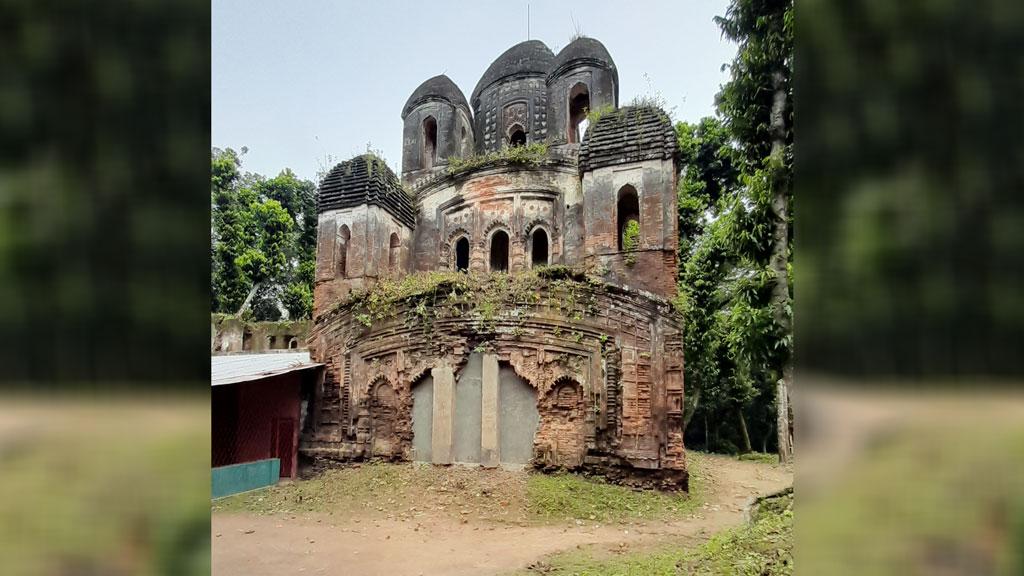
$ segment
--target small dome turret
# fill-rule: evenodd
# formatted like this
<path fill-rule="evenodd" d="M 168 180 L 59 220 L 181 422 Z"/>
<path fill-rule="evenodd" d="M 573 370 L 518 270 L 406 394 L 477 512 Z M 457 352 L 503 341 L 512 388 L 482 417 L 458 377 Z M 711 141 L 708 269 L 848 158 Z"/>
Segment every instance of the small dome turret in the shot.
<path fill-rule="evenodd" d="M 403 121 L 415 107 L 429 101 L 439 101 L 446 102 L 453 106 L 462 108 L 469 114 L 470 108 L 462 92 L 450 78 L 443 74 L 431 78 L 423 82 L 411 95 L 403 108 L 401 117 Z"/>
<path fill-rule="evenodd" d="M 435 167 L 445 164 L 449 157 L 465 157 L 473 153 L 474 143 L 472 113 L 463 93 L 451 79 L 444 75 L 438 75 L 427 80 L 417 87 L 404 105 L 401 116 L 404 122 L 402 176 L 407 183 L 433 172 Z"/>
<path fill-rule="evenodd" d="M 549 142 L 553 144 L 578 144 L 587 128 L 587 116 L 589 111 L 618 106 L 618 75 L 614 62 L 604 45 L 596 39 L 581 36 L 562 49 L 554 59 L 547 79 L 548 103 Z"/>
<path fill-rule="evenodd" d="M 573 41 L 559 52 L 552 62 L 549 77 L 555 78 L 564 73 L 574 66 L 587 66 L 606 69 L 612 71 L 617 80 L 617 72 L 613 59 L 602 43 L 595 39 L 587 37 L 580 37 Z"/>
<path fill-rule="evenodd" d="M 477 151 L 492 152 L 507 146 L 545 140 L 547 132 L 547 91 L 545 81 L 554 57 L 552 51 L 540 40 L 529 40 L 513 46 L 500 55 L 488 68 L 479 81 L 471 96 L 471 103 L 474 115 Z"/>

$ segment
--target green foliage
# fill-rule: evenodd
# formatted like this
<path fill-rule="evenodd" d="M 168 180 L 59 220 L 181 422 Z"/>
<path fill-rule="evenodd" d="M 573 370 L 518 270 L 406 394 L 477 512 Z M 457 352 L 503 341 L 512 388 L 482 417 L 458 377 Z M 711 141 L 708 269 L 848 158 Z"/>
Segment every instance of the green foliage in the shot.
<path fill-rule="evenodd" d="M 589 110 L 587 114 L 587 118 L 589 126 L 593 127 L 602 117 L 615 111 L 615 107 L 610 104 L 607 104 L 595 109 Z"/>
<path fill-rule="evenodd" d="M 640 229 L 638 221 L 634 219 L 628 221 L 623 231 L 622 246 L 624 251 L 636 250 L 639 246 L 640 234 Z"/>
<path fill-rule="evenodd" d="M 794 497 L 790 494 L 763 501 L 755 523 L 717 535 L 698 549 L 684 555 L 679 563 L 682 573 L 713 576 L 722 575 L 761 576 L 791 575 L 793 571 L 793 535 L 794 515 L 792 507 Z"/>
<path fill-rule="evenodd" d="M 751 461 L 769 464 L 777 463 L 780 460 L 776 454 L 759 452 L 750 452 L 738 455 L 738 459 L 742 461 Z"/>
<path fill-rule="evenodd" d="M 469 158 L 451 157 L 447 159 L 448 164 L 447 171 L 450 175 L 463 173 L 481 167 L 494 164 L 509 164 L 538 166 L 547 158 L 548 146 L 543 142 L 535 142 L 522 146 L 515 146 L 505 147 L 497 151 L 486 154 L 470 156 Z"/>
<path fill-rule="evenodd" d="M 313 295 L 308 283 L 300 282 L 287 285 L 282 298 L 282 303 L 289 313 L 289 317 L 293 319 L 305 319 L 311 316 L 313 304 Z"/>
<path fill-rule="evenodd" d="M 214 312 L 237 313 L 252 291 L 249 309 L 245 315 L 258 320 L 277 320 L 280 315 L 280 303 L 295 318 L 309 317 L 315 261 L 316 231 L 317 222 L 315 188 L 312 182 L 300 180 L 287 168 L 272 180 L 256 174 L 240 172 L 240 156 L 231 149 L 222 150 L 214 148 L 211 155 L 211 195 L 212 213 L 211 232 L 212 278 L 212 306 Z"/>
<path fill-rule="evenodd" d="M 725 16 L 715 17 L 725 37 L 739 44 L 737 55 L 728 66 L 731 77 L 717 96 L 718 111 L 725 118 L 730 131 L 740 146 L 744 167 L 749 172 L 761 168 L 771 152 L 770 118 L 774 88 L 774 75 L 779 73 L 786 100 L 784 123 L 786 130 L 784 137 L 788 145 L 792 144 L 792 121 L 793 5 L 792 0 L 765 2 L 758 0 L 732 0 Z"/>
<path fill-rule="evenodd" d="M 642 491 L 608 483 L 599 477 L 589 478 L 573 474 L 564 473 L 560 474 L 532 474 L 527 482 L 527 492 L 531 513 L 544 518 L 573 520 L 577 519 L 601 522 L 629 520 L 646 520 L 683 515 L 695 509 L 702 501 L 700 495 L 693 493 L 669 493 L 650 490 Z"/>
<path fill-rule="evenodd" d="M 611 558 L 596 558 L 590 550 L 579 550 L 555 555 L 543 566 L 543 573 L 552 576 L 625 576 L 629 575 L 662 576 L 696 575 L 701 576 L 787 576 L 793 573 L 794 514 L 792 508 L 792 494 L 762 502 L 756 522 L 715 535 L 710 540 L 696 548 L 690 548 L 686 542 L 676 543 Z"/>
<path fill-rule="evenodd" d="M 639 248 L 640 240 L 640 231 L 639 222 L 634 219 L 627 222 L 622 232 L 622 250 L 628 253 L 625 258 L 625 264 L 630 267 L 636 264 L 637 258 L 635 251 Z"/>
<path fill-rule="evenodd" d="M 731 77 L 717 97 L 718 116 L 694 124 L 678 123 L 676 129 L 684 171 L 679 183 L 680 279 L 678 305 L 686 320 L 684 342 L 686 391 L 687 444 L 729 452 L 746 450 L 743 426 L 764 451 L 775 447 L 774 389 L 791 351 L 792 337 L 788 303 L 783 323 L 776 317 L 772 291 L 776 280 L 771 260 L 777 216 L 772 207 L 778 193 L 789 196 L 792 136 L 791 76 L 792 56 L 792 1 L 765 3 L 748 0 L 733 0 L 725 16 L 716 19 L 726 36 L 740 45 L 737 56 L 729 66 Z M 777 89 L 785 93 L 784 134 L 771 133 L 771 109 Z M 784 148 L 772 156 L 774 137 L 781 136 Z"/>
<path fill-rule="evenodd" d="M 494 330 L 499 321 L 512 324 L 514 329 L 521 326 L 524 315 L 519 313 L 523 307 L 548 306 L 567 316 L 582 319 L 584 315 L 596 315 L 597 294 L 604 290 L 605 285 L 601 280 L 565 266 L 548 266 L 514 273 L 496 273 L 443 271 L 414 273 L 398 279 L 383 279 L 365 291 L 355 292 L 336 306 L 335 310 L 350 310 L 356 320 L 365 327 L 372 327 L 375 322 L 399 319 L 411 326 L 418 326 L 429 334 L 435 321 L 456 318 L 475 323 L 482 336 Z M 551 295 L 546 299 L 541 296 L 542 288 Z"/>

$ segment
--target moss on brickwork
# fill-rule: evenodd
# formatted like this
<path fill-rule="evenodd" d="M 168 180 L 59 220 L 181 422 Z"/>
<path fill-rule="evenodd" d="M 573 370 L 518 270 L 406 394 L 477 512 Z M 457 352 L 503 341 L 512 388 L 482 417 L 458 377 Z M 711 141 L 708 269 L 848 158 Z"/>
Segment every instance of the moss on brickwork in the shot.
<path fill-rule="evenodd" d="M 448 174 L 453 175 L 469 171 L 484 166 L 506 164 L 539 166 L 547 157 L 548 147 L 546 143 L 541 142 L 520 146 L 507 147 L 492 153 L 471 156 L 467 158 L 451 157 L 447 159 L 448 166 L 447 168 Z"/>
<path fill-rule="evenodd" d="M 567 314 L 572 320 L 581 320 L 584 314 L 596 315 L 596 294 L 606 290 L 607 285 L 599 279 L 564 266 L 553 266 L 513 273 L 451 272 L 427 272 L 412 274 L 397 280 L 383 280 L 366 291 L 356 292 L 336 307 L 335 311 L 351 311 L 355 320 L 369 328 L 377 321 L 393 319 L 402 311 L 408 321 L 428 327 L 437 319 L 459 317 L 489 326 L 500 316 L 523 306 L 548 306 Z M 547 289 L 548 297 L 540 295 L 543 288 Z"/>

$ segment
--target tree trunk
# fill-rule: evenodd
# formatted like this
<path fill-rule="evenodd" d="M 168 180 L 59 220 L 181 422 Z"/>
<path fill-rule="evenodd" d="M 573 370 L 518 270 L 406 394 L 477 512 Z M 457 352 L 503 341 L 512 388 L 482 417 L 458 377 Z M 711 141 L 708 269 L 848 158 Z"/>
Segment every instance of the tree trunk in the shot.
<path fill-rule="evenodd" d="M 257 291 L 260 286 L 260 283 L 255 283 L 249 292 L 236 314 L 236 316 L 241 317 L 244 312 L 250 307 L 252 300 Z"/>
<path fill-rule="evenodd" d="M 781 378 L 777 383 L 776 395 L 777 413 L 777 421 L 778 447 L 779 461 L 784 464 L 790 461 L 792 454 L 792 439 L 789 433 L 788 400 L 788 396 L 785 384 L 785 378 Z"/>
<path fill-rule="evenodd" d="M 751 453 L 752 448 L 745 419 L 742 409 L 737 406 L 736 412 L 738 419 L 743 442 L 743 447 L 744 453 Z"/>
<path fill-rule="evenodd" d="M 775 275 L 771 298 L 775 322 L 790 340 L 790 346 L 782 367 L 782 377 L 777 384 L 776 397 L 778 428 L 779 460 L 783 463 L 789 462 L 792 455 L 792 438 L 789 432 L 789 397 L 792 379 L 792 324 L 790 316 L 791 301 L 789 296 L 788 267 L 789 248 L 788 243 L 789 224 L 788 201 L 790 180 L 787 173 L 785 161 L 786 141 L 786 86 L 782 71 L 777 71 L 772 75 L 773 91 L 773 100 L 770 118 L 770 131 L 772 138 L 771 156 L 769 166 L 773 198 L 772 209 L 774 214 L 773 243 L 770 265 Z"/>

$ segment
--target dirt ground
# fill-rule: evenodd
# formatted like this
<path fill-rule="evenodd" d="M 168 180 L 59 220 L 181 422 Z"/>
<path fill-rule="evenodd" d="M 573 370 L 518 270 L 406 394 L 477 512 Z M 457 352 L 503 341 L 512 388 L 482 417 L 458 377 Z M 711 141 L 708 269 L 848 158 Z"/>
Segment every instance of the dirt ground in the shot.
<path fill-rule="evenodd" d="M 524 569 L 549 554 L 590 545 L 595 552 L 613 554 L 654 545 L 667 539 L 692 539 L 695 545 L 713 534 L 743 522 L 745 505 L 754 497 L 792 485 L 792 470 L 769 464 L 738 460 L 723 456 L 703 456 L 703 496 L 706 502 L 692 514 L 671 520 L 617 522 L 604 524 L 586 519 L 563 520 L 542 524 L 527 522 L 497 522 L 470 509 L 460 510 L 460 514 L 438 513 L 400 514 L 380 508 L 348 511 L 342 514 L 310 513 L 259 515 L 242 512 L 214 512 L 212 519 L 212 551 L 213 573 L 220 576 L 279 576 L 283 574 L 318 574 L 370 576 L 465 575 L 501 574 Z M 432 510 L 431 494 L 425 493 L 418 510 Z"/>

